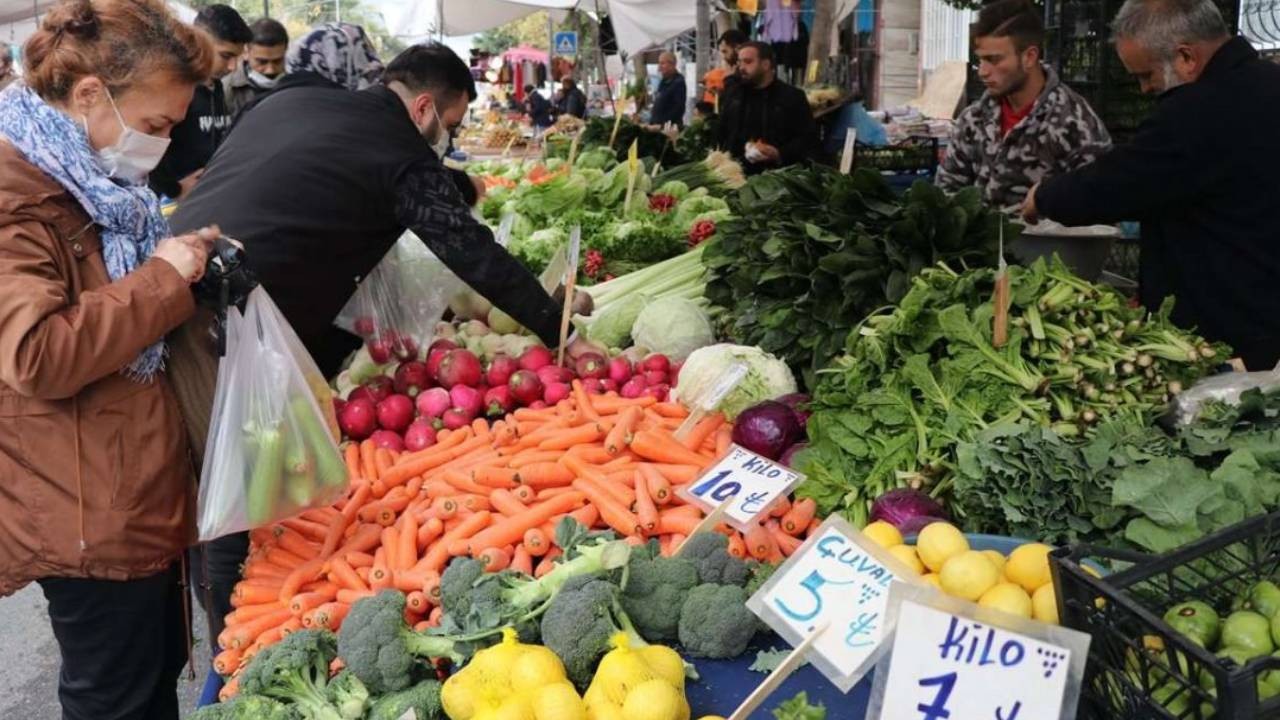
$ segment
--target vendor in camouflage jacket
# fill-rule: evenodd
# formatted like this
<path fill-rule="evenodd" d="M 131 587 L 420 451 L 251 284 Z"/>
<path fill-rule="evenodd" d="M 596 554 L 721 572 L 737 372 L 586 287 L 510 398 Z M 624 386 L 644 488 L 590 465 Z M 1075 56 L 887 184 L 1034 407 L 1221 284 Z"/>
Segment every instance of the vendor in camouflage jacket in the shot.
<path fill-rule="evenodd" d="M 1045 27 L 1030 0 L 1000 0 L 984 7 L 973 26 L 975 49 L 979 62 L 979 75 L 987 89 L 982 98 L 964 110 L 958 120 L 945 158 L 935 180 L 939 187 L 950 192 L 972 185 L 979 187 L 986 202 L 999 208 L 1020 205 L 1031 188 L 1043 178 L 1068 172 L 1089 163 L 1110 148 L 1110 137 L 1099 118 L 1084 99 L 1061 82 L 1054 70 L 1040 63 Z"/>

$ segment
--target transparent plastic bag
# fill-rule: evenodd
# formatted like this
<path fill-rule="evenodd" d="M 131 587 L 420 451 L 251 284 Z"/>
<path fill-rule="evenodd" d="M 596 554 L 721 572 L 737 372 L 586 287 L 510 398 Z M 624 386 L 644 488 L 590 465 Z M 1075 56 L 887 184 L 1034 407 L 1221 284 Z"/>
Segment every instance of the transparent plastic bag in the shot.
<path fill-rule="evenodd" d="M 430 341 L 436 324 L 448 306 L 449 299 L 465 286 L 425 245 L 414 233 L 406 231 L 362 283 L 335 320 L 335 325 L 364 339 L 374 362 L 381 364 L 415 359 Z"/>
<path fill-rule="evenodd" d="M 1179 425 L 1191 424 L 1198 416 L 1205 403 L 1215 401 L 1236 405 L 1244 392 L 1253 389 L 1270 390 L 1280 385 L 1280 365 L 1270 371 L 1250 372 L 1228 372 L 1206 378 L 1198 382 L 1189 389 L 1177 396 L 1176 403 L 1176 420 Z"/>
<path fill-rule="evenodd" d="M 198 498 L 198 529 L 200 542 L 258 527 L 293 515 L 304 509 L 329 505 L 343 495 L 348 483 L 346 466 L 336 443 L 338 434 L 331 389 L 285 318 L 261 287 L 251 293 L 243 314 L 231 307 L 226 321 L 227 352 L 220 362 Z"/>

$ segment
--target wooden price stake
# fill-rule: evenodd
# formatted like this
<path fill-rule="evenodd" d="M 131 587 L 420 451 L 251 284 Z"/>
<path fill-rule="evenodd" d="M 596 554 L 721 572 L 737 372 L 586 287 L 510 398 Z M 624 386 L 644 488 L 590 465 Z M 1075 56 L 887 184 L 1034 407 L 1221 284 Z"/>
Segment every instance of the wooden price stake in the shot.
<path fill-rule="evenodd" d="M 764 681 L 747 697 L 727 720 L 745 720 L 806 660 L 805 656 L 817 640 L 830 626 L 826 623 L 822 623 L 799 645 L 795 647 Z"/>
<path fill-rule="evenodd" d="M 615 122 L 610 136 L 609 145 L 610 149 L 612 149 L 619 133 L 620 125 L 623 118 L 623 112 L 619 109 L 615 107 Z M 624 92 L 619 100 L 626 101 L 627 96 Z"/>
<path fill-rule="evenodd" d="M 581 229 L 579 225 L 575 225 L 572 230 L 570 236 L 568 256 L 564 276 L 564 284 L 565 290 L 559 339 L 558 364 L 563 366 L 565 358 L 566 346 L 571 318 L 579 259 L 581 236 Z"/>
<path fill-rule="evenodd" d="M 568 167 L 573 167 L 578 153 L 581 136 L 581 132 L 574 135 L 570 148 L 568 162 Z"/>
<path fill-rule="evenodd" d="M 841 174 L 847 175 L 851 172 L 853 164 L 856 139 L 856 131 L 852 128 L 848 128 L 846 136 L 841 159 L 840 170 Z"/>
<path fill-rule="evenodd" d="M 638 157 L 638 137 L 631 145 L 628 151 L 628 183 L 627 190 L 624 202 L 624 214 L 629 212 L 631 205 L 637 180 L 637 175 L 639 166 Z"/>
<path fill-rule="evenodd" d="M 734 498 L 730 496 L 703 518 L 685 538 L 675 550 L 672 555 L 678 555 L 680 550 L 689 539 L 700 533 L 712 531 L 717 525 L 721 523 L 733 502 Z"/>
<path fill-rule="evenodd" d="M 1004 217 L 1000 221 L 998 251 L 999 257 L 993 297 L 994 308 L 993 323 L 993 347 L 1002 348 L 1008 341 L 1008 316 L 1010 305 L 1010 282 L 1007 263 L 1003 254 L 1004 228 Z"/>
<path fill-rule="evenodd" d="M 742 363 L 734 363 L 725 369 L 706 393 L 690 399 L 691 412 L 684 422 L 678 427 L 674 434 L 675 438 L 682 441 L 694 427 L 719 406 L 733 389 L 745 378 L 748 372 L 747 366 Z"/>

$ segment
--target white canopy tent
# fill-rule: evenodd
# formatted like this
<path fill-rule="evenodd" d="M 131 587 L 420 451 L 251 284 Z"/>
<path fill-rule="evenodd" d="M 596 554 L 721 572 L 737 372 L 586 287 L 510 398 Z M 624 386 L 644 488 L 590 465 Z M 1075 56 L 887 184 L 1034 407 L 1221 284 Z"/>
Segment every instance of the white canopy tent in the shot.
<path fill-rule="evenodd" d="M 40 17 L 58 2 L 55 0 L 0 0 L 0 43 L 8 43 L 20 46 L 37 29 Z M 187 5 L 170 0 L 167 4 L 172 11 L 186 23 L 195 19 L 196 11 Z"/>

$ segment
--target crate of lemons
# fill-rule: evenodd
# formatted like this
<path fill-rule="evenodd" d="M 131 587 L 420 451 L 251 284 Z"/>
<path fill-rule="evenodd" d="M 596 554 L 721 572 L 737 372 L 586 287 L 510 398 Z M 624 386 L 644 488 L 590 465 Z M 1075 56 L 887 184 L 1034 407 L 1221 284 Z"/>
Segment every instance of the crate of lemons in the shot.
<path fill-rule="evenodd" d="M 1049 557 L 1052 547 L 1041 543 L 1026 543 L 1017 547 L 1007 556 L 996 550 L 980 550 L 972 548 L 967 537 L 952 524 L 940 521 L 925 526 L 917 536 L 915 545 L 906 544 L 902 535 L 891 523 L 877 521 L 865 526 L 863 533 L 928 582 L 949 595 L 1013 615 L 1059 625 L 1056 596 L 1051 576 Z"/>

